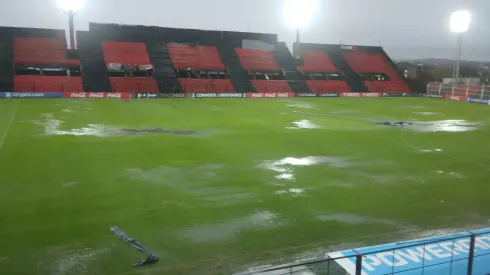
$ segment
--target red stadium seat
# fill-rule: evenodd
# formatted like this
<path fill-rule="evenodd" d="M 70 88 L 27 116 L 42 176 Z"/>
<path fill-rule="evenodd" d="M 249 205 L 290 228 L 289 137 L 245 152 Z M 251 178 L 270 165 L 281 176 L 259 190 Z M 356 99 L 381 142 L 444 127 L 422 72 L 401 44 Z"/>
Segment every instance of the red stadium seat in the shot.
<path fill-rule="evenodd" d="M 235 48 L 240 61 L 244 70 L 251 71 L 279 71 L 280 69 L 275 60 L 271 52 L 270 51 L 256 50 L 252 50 L 240 48 Z"/>
<path fill-rule="evenodd" d="M 325 51 L 301 51 L 301 55 L 304 61 L 304 65 L 296 68 L 300 71 L 309 72 L 334 72 L 338 71 L 331 61 L 329 57 Z"/>
<path fill-rule="evenodd" d="M 292 92 L 292 91 L 289 85 L 286 81 L 282 80 L 252 80 L 252 84 L 256 91 L 260 93 L 288 93 Z"/>
<path fill-rule="evenodd" d="M 102 43 L 103 52 L 104 56 L 104 60 L 106 64 L 112 63 L 125 64 L 151 64 L 147 49 L 145 43 L 137 42 L 139 43 L 128 42 L 124 42 L 106 41 Z"/>
<path fill-rule="evenodd" d="M 14 75 L 14 91 L 17 92 L 83 92 L 83 86 L 81 77 L 67 76 L 38 76 L 18 75 Z"/>
<path fill-rule="evenodd" d="M 66 45 L 64 40 L 41 38 L 30 38 L 16 37 L 14 40 L 14 47 L 13 51 L 15 64 L 45 64 L 68 65 L 80 66 L 80 60 L 72 60 L 66 58 Z"/>
<path fill-rule="evenodd" d="M 215 46 L 194 46 L 175 44 L 168 44 L 167 46 L 174 68 L 179 69 L 207 69 L 224 70 L 226 69 L 222 62 L 218 52 Z"/>
<path fill-rule="evenodd" d="M 307 80 L 306 83 L 308 87 L 309 87 L 311 92 L 316 93 L 320 93 L 324 92 L 329 93 L 342 93 L 347 92 L 347 93 L 351 92 L 351 90 L 345 81 L 333 81 L 311 80 Z"/>
<path fill-rule="evenodd" d="M 158 87 L 154 78 L 131 78 L 111 77 L 110 82 L 113 92 L 126 93 L 158 93 L 159 91 Z"/>
<path fill-rule="evenodd" d="M 179 81 L 184 92 L 191 93 L 234 93 L 235 91 L 230 79 L 202 79 L 180 78 Z"/>
<path fill-rule="evenodd" d="M 407 85 L 390 64 L 384 54 L 346 51 L 341 54 L 355 72 L 361 73 L 365 72 L 376 73 L 385 73 L 389 77 L 390 81 L 365 81 L 366 85 L 371 92 L 410 92 L 410 89 Z"/>

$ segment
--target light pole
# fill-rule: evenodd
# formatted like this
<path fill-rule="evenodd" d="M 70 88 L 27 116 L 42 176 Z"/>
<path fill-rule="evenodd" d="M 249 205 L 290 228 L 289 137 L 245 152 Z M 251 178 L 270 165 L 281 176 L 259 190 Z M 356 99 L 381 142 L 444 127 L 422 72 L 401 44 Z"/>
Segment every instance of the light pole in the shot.
<path fill-rule="evenodd" d="M 460 67 L 462 51 L 463 34 L 467 32 L 469 28 L 469 25 L 471 21 L 471 16 L 470 12 L 466 11 L 458 11 L 451 14 L 450 23 L 451 32 L 458 34 L 458 43 L 457 62 L 453 71 L 453 78 L 454 78 L 459 80 L 460 74 Z"/>
<path fill-rule="evenodd" d="M 287 25 L 296 31 L 296 43 L 297 47 L 293 49 L 295 56 L 298 57 L 300 50 L 300 29 L 304 27 L 310 23 L 318 6 L 318 0 L 285 0 L 283 10 L 284 20 Z"/>
<path fill-rule="evenodd" d="M 69 25 L 70 45 L 70 49 L 76 49 L 75 38 L 74 16 L 84 5 L 84 0 L 58 0 L 58 6 L 68 15 L 69 19 Z"/>

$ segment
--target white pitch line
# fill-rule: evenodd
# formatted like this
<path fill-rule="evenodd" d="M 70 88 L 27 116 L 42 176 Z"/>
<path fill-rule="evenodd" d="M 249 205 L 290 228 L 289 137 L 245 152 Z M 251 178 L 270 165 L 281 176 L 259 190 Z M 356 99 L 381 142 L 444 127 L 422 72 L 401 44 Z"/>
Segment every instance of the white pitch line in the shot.
<path fill-rule="evenodd" d="M 17 104 L 17 106 L 14 112 L 11 117 L 11 118 L 3 135 L 1 139 L 0 140 L 0 152 L 3 147 L 5 141 L 7 137 L 11 127 L 14 121 L 19 109 L 19 104 Z"/>

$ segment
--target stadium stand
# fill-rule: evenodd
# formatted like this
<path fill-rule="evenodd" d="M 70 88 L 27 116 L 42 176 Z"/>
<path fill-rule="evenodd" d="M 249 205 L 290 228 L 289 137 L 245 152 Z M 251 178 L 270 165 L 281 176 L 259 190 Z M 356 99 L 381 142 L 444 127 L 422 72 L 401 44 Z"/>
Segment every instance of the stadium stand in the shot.
<path fill-rule="evenodd" d="M 240 48 L 236 48 L 236 52 L 244 70 L 251 72 L 258 72 L 266 74 L 268 72 L 280 72 L 281 69 L 276 62 L 273 55 L 270 51 L 258 50 L 253 50 Z M 262 79 L 253 79 L 251 82 L 256 91 L 260 93 L 273 92 L 292 92 L 292 91 L 288 83 L 284 80 Z"/>
<path fill-rule="evenodd" d="M 221 77 L 226 78 L 228 74 L 226 68 L 222 62 L 216 46 L 197 46 L 182 44 L 168 44 L 167 47 L 174 67 L 179 73 L 182 71 L 182 77 L 179 77 L 179 82 L 184 92 L 197 93 L 205 93 L 209 92 L 214 93 L 225 93 L 236 92 L 230 79 L 216 79 L 212 77 Z"/>
<path fill-rule="evenodd" d="M 10 91 L 117 92 L 172 93 L 177 92 L 212 93 L 253 92 L 338 93 L 350 92 L 385 91 L 410 92 L 409 87 L 396 71 L 392 62 L 380 47 L 310 44 L 301 44 L 303 63 L 300 67 L 285 43 L 277 41 L 277 35 L 270 34 L 211 31 L 90 23 L 88 31 L 77 31 L 77 59 L 66 48 L 64 31 L 55 30 L 17 28 L 0 28 L 0 46 L 3 50 L 1 54 L 0 87 L 3 91 Z M 377 82 L 368 78 L 374 74 L 382 74 L 386 78 Z M 13 68 L 7 65 L 14 64 Z"/>
<path fill-rule="evenodd" d="M 302 51 L 301 55 L 303 59 L 303 66 L 298 66 L 297 68 L 300 72 L 305 73 L 335 73 L 339 76 L 343 74 L 334 66 L 329 57 L 325 51 Z M 319 80 L 313 79 L 311 80 L 307 80 L 305 81 L 311 92 L 315 93 L 330 92 L 336 92 L 340 93 L 351 92 L 351 90 L 347 84 L 344 80 L 329 80 L 331 79 Z M 326 76 L 329 74 L 321 74 Z"/>
<path fill-rule="evenodd" d="M 64 39 L 48 38 L 13 37 L 13 59 L 14 65 L 19 72 L 26 71 L 29 66 L 40 68 L 32 75 L 14 75 L 14 92 L 83 92 L 82 78 L 76 75 L 74 76 L 67 75 L 70 70 L 74 73 L 80 69 L 80 60 L 72 59 L 67 58 L 67 54 L 66 43 Z M 49 75 L 50 72 L 54 72 L 61 75 Z"/>
<path fill-rule="evenodd" d="M 67 59 L 66 54 L 66 44 L 65 40 L 44 38 L 32 38 L 16 37 L 14 40 L 14 64 L 44 64 L 67 65 L 80 65 L 80 60 L 75 60 Z"/>
<path fill-rule="evenodd" d="M 17 92 L 84 92 L 82 81 L 82 77 L 68 76 L 44 76 L 22 75 L 14 75 L 14 91 Z"/>
<path fill-rule="evenodd" d="M 351 51 L 343 51 L 342 55 L 351 68 L 358 73 L 365 74 L 363 79 L 366 86 L 371 92 L 410 92 L 410 89 L 404 81 L 389 63 L 385 55 L 378 53 Z M 373 79 L 373 77 L 382 77 L 384 80 Z M 382 76 L 378 76 L 379 73 Z"/>
<path fill-rule="evenodd" d="M 139 42 L 128 42 L 106 41 L 102 43 L 102 45 L 104 60 L 107 67 L 111 67 L 110 64 L 139 65 L 147 65 L 151 64 L 145 43 Z M 127 77 L 127 72 L 122 76 L 113 76 L 109 78 L 111 86 L 113 92 L 120 92 L 135 93 L 139 92 L 144 93 L 158 93 L 159 90 L 154 78 L 150 76 L 136 77 Z"/>

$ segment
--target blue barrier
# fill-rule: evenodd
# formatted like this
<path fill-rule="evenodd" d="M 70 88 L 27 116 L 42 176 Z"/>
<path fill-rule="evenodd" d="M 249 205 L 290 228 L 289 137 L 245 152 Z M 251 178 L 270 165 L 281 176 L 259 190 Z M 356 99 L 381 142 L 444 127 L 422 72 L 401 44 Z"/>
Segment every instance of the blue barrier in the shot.
<path fill-rule="evenodd" d="M 1 92 L 0 94 L 0 98 L 63 98 L 63 93 L 61 92 L 45 92 L 47 93 L 41 92 Z"/>
<path fill-rule="evenodd" d="M 331 253 L 326 254 L 328 257 L 333 259 L 344 269 L 350 274 L 376 275 L 383 274 L 395 274 L 408 275 L 423 274 L 427 275 L 448 274 L 467 274 L 471 268 L 473 274 L 490 274 L 490 228 L 486 229 L 466 232 L 445 236 L 376 246 Z"/>

